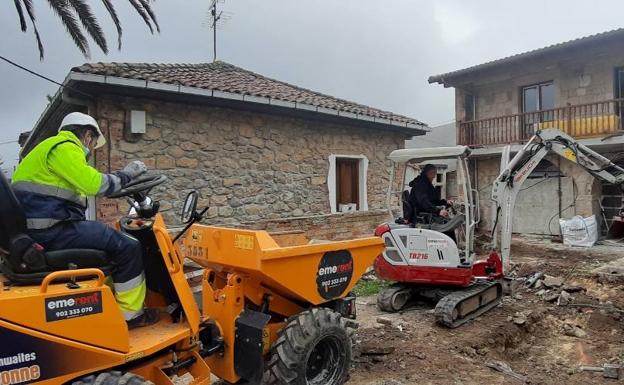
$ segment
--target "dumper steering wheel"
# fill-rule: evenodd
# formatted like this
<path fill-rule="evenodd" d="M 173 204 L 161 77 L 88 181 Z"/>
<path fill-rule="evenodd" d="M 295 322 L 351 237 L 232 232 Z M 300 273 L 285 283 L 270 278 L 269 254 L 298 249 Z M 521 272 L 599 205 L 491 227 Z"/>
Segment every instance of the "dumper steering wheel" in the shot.
<path fill-rule="evenodd" d="M 135 197 L 137 194 L 145 196 L 152 188 L 165 182 L 168 178 L 164 175 L 160 174 L 158 175 L 146 175 L 135 179 L 131 181 L 127 184 L 122 187 L 122 189 L 108 196 L 110 198 L 131 197 Z"/>

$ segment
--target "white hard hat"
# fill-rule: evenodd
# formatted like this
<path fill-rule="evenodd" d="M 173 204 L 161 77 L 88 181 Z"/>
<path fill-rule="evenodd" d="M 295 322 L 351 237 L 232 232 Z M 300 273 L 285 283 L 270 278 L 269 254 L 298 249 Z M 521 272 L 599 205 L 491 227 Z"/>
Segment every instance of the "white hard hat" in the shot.
<path fill-rule="evenodd" d="M 106 140 L 97 122 L 94 118 L 89 115 L 83 113 L 77 112 L 72 112 L 65 116 L 60 125 L 59 130 L 60 132 L 64 127 L 73 125 L 86 126 L 91 126 L 97 131 L 98 137 L 94 148 L 96 149 L 101 147 L 106 144 Z"/>

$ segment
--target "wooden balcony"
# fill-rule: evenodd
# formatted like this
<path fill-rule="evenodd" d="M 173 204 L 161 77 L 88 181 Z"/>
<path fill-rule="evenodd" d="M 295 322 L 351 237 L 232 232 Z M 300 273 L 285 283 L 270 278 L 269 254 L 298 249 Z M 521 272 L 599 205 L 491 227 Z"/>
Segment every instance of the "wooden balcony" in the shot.
<path fill-rule="evenodd" d="M 465 122 L 458 122 L 457 143 L 471 146 L 496 145 L 526 142 L 538 130 L 549 128 L 557 128 L 576 138 L 587 138 L 604 136 L 614 133 L 623 129 L 624 107 L 624 99 L 615 99 L 593 103 L 567 106 L 555 109 L 524 113 Z"/>

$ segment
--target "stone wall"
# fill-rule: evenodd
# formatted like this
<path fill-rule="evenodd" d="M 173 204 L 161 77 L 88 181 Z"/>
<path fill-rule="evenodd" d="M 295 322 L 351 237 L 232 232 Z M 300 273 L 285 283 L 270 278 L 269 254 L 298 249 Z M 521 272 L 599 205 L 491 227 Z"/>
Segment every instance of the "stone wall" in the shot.
<path fill-rule="evenodd" d="M 244 223 L 291 218 L 323 216 L 330 212 L 327 182 L 330 154 L 347 155 L 365 155 L 369 161 L 367 180 L 368 210 L 375 211 L 386 207 L 386 193 L 392 165 L 387 156 L 393 149 L 402 148 L 406 136 L 402 134 L 323 122 L 207 106 L 184 105 L 123 97 L 103 96 L 98 100 L 96 117 L 109 139 L 109 147 L 96 151 L 96 166 L 103 171 L 116 171 L 133 159 L 143 160 L 151 171 L 163 173 L 170 178 L 166 183 L 154 189 L 153 196 L 161 202 L 161 211 L 170 225 L 177 225 L 182 202 L 188 192 L 196 188 L 202 196 L 198 207 L 209 206 L 206 223 L 235 225 Z M 99 199 L 97 212 L 100 219 L 111 222 L 125 210 L 125 202 Z M 129 134 L 128 115 L 130 110 L 144 110 L 147 114 L 146 134 Z"/>
<path fill-rule="evenodd" d="M 476 96 L 477 106 L 477 120 L 519 113 L 521 109 L 521 87 L 553 80 L 555 89 L 555 103 L 557 107 L 595 102 L 613 99 L 615 95 L 614 84 L 614 71 L 616 67 L 624 66 L 624 52 L 621 48 L 621 42 L 616 42 L 594 44 L 589 48 L 572 52 L 568 50 L 561 53 L 548 54 L 540 58 L 515 64 L 504 65 L 500 68 L 480 73 L 476 76 L 466 80 L 465 84 L 456 86 L 456 120 L 465 120 L 464 96 L 468 91 Z"/>

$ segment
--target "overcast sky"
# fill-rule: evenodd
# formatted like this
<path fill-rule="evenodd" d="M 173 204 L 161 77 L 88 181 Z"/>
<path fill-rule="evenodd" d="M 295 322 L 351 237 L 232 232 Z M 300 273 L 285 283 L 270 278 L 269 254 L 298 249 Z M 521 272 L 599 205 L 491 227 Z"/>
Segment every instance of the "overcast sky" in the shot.
<path fill-rule="evenodd" d="M 453 120 L 454 90 L 426 83 L 428 76 L 469 66 L 542 46 L 620 27 L 624 13 L 624 1 L 526 0 L 519 2 L 492 0 L 383 0 L 226 0 L 219 6 L 231 16 L 218 31 L 218 57 L 222 60 L 279 80 L 416 118 L 433 126 Z M 150 35 L 142 21 L 126 1 L 115 1 L 124 30 L 122 51 L 117 51 L 115 30 L 98 0 L 91 2 L 107 34 L 111 51 L 106 57 L 92 45 L 91 59 L 83 58 L 44 1 L 35 1 L 38 26 L 46 47 L 45 59 L 40 62 L 32 30 L 21 33 L 13 1 L 0 1 L 0 54 L 61 82 L 72 67 L 90 61 L 195 63 L 212 61 L 212 38 L 208 20 L 210 0 L 159 0 L 152 3 L 162 29 L 160 34 Z M 57 86 L 0 62 L 0 142 L 16 140 L 19 132 L 31 129 L 47 103 L 46 95 L 55 93 Z M 0 154 L 11 164 L 17 159 L 17 143 L 0 145 Z"/>

